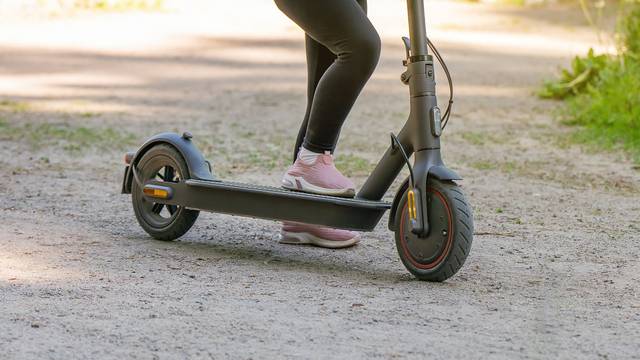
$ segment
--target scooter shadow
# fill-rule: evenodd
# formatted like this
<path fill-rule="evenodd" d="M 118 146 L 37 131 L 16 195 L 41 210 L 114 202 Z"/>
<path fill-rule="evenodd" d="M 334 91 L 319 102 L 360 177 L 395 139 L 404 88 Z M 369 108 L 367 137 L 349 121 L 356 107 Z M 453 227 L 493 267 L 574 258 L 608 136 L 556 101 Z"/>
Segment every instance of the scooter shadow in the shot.
<path fill-rule="evenodd" d="M 333 275 L 338 274 L 342 278 L 361 282 L 365 280 L 386 283 L 404 283 L 412 281 L 439 286 L 443 284 L 421 282 L 416 279 L 403 268 L 399 259 L 395 259 L 391 256 L 377 256 L 373 260 L 370 253 L 375 252 L 371 244 L 367 244 L 365 239 L 359 245 L 346 249 L 326 249 L 303 245 L 285 245 L 276 243 L 275 239 L 264 237 L 248 239 L 234 236 L 222 242 L 210 238 L 194 241 L 193 237 L 171 242 L 158 242 L 145 237 L 131 237 L 130 241 L 154 242 L 163 249 L 171 249 L 180 253 L 185 256 L 207 260 L 243 262 L 249 262 L 256 266 L 265 270 L 292 271 L 300 271 L 322 275 Z"/>

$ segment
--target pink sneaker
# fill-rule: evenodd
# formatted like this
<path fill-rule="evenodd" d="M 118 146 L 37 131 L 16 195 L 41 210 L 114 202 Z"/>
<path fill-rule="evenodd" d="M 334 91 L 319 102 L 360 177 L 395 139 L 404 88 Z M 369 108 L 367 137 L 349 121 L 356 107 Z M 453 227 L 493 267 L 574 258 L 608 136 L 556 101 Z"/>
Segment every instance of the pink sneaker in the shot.
<path fill-rule="evenodd" d="M 292 222 L 284 222 L 280 235 L 279 242 L 285 244 L 308 244 L 326 248 L 343 248 L 353 246 L 360 240 L 358 234 L 352 231 L 336 229 L 322 226 Z"/>
<path fill-rule="evenodd" d="M 313 164 L 309 165 L 305 164 L 301 159 L 297 159 L 294 163 L 286 172 L 282 180 L 282 187 L 288 189 L 317 194 L 334 196 L 351 197 L 355 197 L 355 187 L 354 183 L 339 172 L 333 163 L 333 159 L 330 153 L 326 153 L 318 156 Z"/>

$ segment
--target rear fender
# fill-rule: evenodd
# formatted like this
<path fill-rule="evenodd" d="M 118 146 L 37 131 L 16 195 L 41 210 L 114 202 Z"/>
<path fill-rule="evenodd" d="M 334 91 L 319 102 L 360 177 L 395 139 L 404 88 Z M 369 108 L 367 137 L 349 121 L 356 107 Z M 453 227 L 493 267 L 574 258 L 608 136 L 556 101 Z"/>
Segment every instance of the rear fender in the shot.
<path fill-rule="evenodd" d="M 136 166 L 145 153 L 154 146 L 162 143 L 167 144 L 175 148 L 182 156 L 186 162 L 189 172 L 189 179 L 206 180 L 216 180 L 211 171 L 210 163 L 205 160 L 202 154 L 192 141 L 192 135 L 186 131 L 182 136 L 176 133 L 166 132 L 155 135 L 147 140 L 136 152 L 132 159 L 130 164 L 126 169 L 122 189 L 122 193 L 131 193 L 131 187 L 133 179 L 132 165 Z"/>

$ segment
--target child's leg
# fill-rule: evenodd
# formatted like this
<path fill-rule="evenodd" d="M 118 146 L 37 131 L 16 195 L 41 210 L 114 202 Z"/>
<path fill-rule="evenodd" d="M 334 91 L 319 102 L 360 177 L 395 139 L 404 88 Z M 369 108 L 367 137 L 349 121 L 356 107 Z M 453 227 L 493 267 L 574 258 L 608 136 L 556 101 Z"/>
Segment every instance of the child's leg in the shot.
<path fill-rule="evenodd" d="M 329 67 L 335 61 L 336 57 L 331 51 L 308 35 L 305 35 L 305 43 L 307 66 L 307 105 L 303 121 L 300 127 L 294 149 L 293 161 L 295 162 L 298 152 L 304 141 L 307 130 L 309 118 L 317 85 L 321 78 Z"/>
<path fill-rule="evenodd" d="M 308 35 L 305 35 L 305 43 L 307 66 L 307 105 L 303 121 L 300 127 L 294 149 L 293 161 L 295 162 L 299 150 L 303 143 L 307 131 L 308 123 L 316 88 L 321 77 L 337 57 L 327 48 Z M 357 0 L 357 1 L 366 14 L 367 11 L 367 0 Z"/>
<path fill-rule="evenodd" d="M 298 139 L 304 137 L 303 145 L 307 149 L 318 152 L 333 151 L 342 125 L 361 90 L 373 71 L 378 61 L 380 49 L 380 39 L 366 16 L 364 9 L 354 0 L 274 0 L 279 8 L 305 31 L 311 40 L 329 50 L 334 56 L 330 64 L 331 57 L 321 48 L 312 42 L 312 47 L 307 49 L 312 61 L 309 64 L 309 100 L 307 115 Z"/>

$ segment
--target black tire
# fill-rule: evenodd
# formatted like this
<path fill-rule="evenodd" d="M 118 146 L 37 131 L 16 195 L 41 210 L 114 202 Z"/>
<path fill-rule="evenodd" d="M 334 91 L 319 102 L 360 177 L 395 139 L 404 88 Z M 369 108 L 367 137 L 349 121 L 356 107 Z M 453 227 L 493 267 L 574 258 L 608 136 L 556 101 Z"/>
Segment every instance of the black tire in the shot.
<path fill-rule="evenodd" d="M 149 235 L 158 240 L 169 241 L 175 240 L 185 234 L 193 225 L 199 215 L 199 211 L 187 209 L 181 206 L 173 205 L 164 205 L 151 202 L 144 197 L 141 189 L 134 180 L 132 186 L 132 202 L 135 215 L 139 224 Z M 142 183 L 152 179 L 171 182 L 182 181 L 189 178 L 189 171 L 183 156 L 173 147 L 166 144 L 162 144 L 154 146 L 145 153 L 137 164 L 136 168 L 139 178 Z"/>
<path fill-rule="evenodd" d="M 418 279 L 427 281 L 442 282 L 454 275 L 463 265 L 471 249 L 473 234 L 473 220 L 472 211 L 467 202 L 464 194 L 457 184 L 451 181 L 442 181 L 430 179 L 427 185 L 427 199 L 430 230 L 426 238 L 420 238 L 411 232 L 407 208 L 407 192 L 406 190 L 396 210 L 396 228 L 395 232 L 396 246 L 401 259 L 406 268 Z"/>

